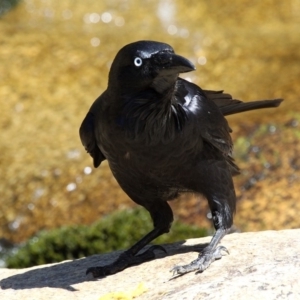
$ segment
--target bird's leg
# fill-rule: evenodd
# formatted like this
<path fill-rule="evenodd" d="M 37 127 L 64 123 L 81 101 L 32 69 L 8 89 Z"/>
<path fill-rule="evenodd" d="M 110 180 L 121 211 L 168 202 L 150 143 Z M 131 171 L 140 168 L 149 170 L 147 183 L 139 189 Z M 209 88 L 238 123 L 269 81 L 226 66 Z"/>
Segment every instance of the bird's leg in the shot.
<path fill-rule="evenodd" d="M 154 229 L 136 243 L 130 248 L 122 253 L 118 258 L 118 259 L 111 264 L 102 266 L 91 267 L 87 269 L 86 274 L 92 273 L 95 278 L 109 275 L 114 274 L 125 269 L 130 266 L 139 264 L 143 262 L 151 260 L 155 258 L 154 250 L 161 250 L 166 252 L 162 246 L 156 245 L 152 246 L 142 253 L 138 254 L 139 251 L 153 240 L 164 233 L 167 233 L 169 230 L 173 219 L 173 215 L 170 207 L 167 202 L 163 202 L 156 206 L 154 211 L 150 208 L 146 208 L 149 210 L 154 223 Z"/>
<path fill-rule="evenodd" d="M 208 246 L 205 247 L 200 253 L 197 259 L 186 265 L 174 267 L 171 271 L 173 272 L 173 276 L 180 275 L 193 271 L 202 272 L 209 267 L 212 262 L 218 259 L 221 259 L 224 253 L 225 252 L 229 254 L 228 250 L 223 246 L 218 246 L 218 245 L 222 238 L 226 235 L 227 231 L 226 229 L 219 228 L 215 233 L 211 241 Z"/>
<path fill-rule="evenodd" d="M 87 269 L 86 274 L 92 273 L 95 278 L 104 276 L 114 274 L 121 271 L 130 266 L 139 264 L 145 261 L 155 258 L 154 250 L 159 249 L 165 251 L 163 247 L 159 246 L 153 246 L 141 254 L 136 255 L 143 247 L 149 243 L 154 239 L 162 234 L 159 229 L 154 229 L 135 244 L 129 249 L 123 252 L 116 261 L 109 265 L 101 266 L 91 267 Z"/>
<path fill-rule="evenodd" d="M 236 198 L 231 175 L 227 168 L 223 167 L 221 163 L 217 162 L 218 163 L 205 166 L 207 171 L 202 179 L 205 187 L 205 192 L 212 214 L 214 226 L 216 231 L 209 244 L 200 253 L 197 259 L 186 265 L 174 267 L 171 271 L 173 272 L 173 276 L 180 275 L 193 271 L 202 272 L 209 267 L 211 263 L 218 259 L 222 258 L 224 252 L 229 253 L 227 249 L 223 246 L 218 246 L 219 243 L 229 230 L 232 225 L 235 208 Z M 211 172 L 211 167 L 213 168 L 213 172 Z"/>

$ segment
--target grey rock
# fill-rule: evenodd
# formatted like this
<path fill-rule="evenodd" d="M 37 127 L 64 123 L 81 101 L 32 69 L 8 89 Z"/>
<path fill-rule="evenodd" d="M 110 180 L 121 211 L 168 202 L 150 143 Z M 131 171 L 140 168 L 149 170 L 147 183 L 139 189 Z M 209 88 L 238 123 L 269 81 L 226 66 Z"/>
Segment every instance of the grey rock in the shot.
<path fill-rule="evenodd" d="M 21 300 L 58 299 L 131 299 L 135 297 L 139 299 L 260 299 L 300 299 L 300 229 L 230 234 L 223 239 L 222 244 L 229 250 L 230 254 L 215 262 L 204 272 L 199 274 L 191 273 L 172 279 L 172 275 L 169 271 L 173 266 L 187 263 L 196 258 L 195 244 L 204 244 L 209 242 L 210 238 L 193 239 L 165 246 L 168 254 L 157 253 L 158 258 L 152 261 L 125 270 L 117 274 L 99 279 L 95 279 L 85 275 L 86 268 L 96 264 L 99 265 L 111 262 L 119 255 L 120 251 L 100 255 L 96 255 L 86 258 L 24 269 L 0 269 L 0 299 Z"/>

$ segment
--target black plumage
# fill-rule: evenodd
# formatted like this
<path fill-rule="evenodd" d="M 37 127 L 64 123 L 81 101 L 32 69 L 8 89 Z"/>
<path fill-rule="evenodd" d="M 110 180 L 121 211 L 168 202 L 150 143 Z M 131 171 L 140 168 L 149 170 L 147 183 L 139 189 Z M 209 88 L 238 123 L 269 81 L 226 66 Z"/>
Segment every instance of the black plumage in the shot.
<path fill-rule="evenodd" d="M 92 105 L 80 128 L 80 138 L 88 153 L 92 156 L 95 168 L 99 166 L 103 160 L 107 159 L 112 172 L 119 184 L 132 200 L 147 209 L 152 217 L 154 229 L 119 257 L 113 264 L 101 267 L 92 267 L 87 270 L 97 277 L 115 273 L 131 265 L 154 258 L 154 250 L 161 247 L 153 246 L 143 253 L 137 254 L 147 244 L 160 235 L 169 231 L 173 218 L 173 213 L 167 201 L 177 198 L 180 193 L 189 192 L 202 194 L 207 198 L 212 214 L 216 232 L 208 246 L 201 252 L 196 260 L 184 266 L 174 267 L 173 272 L 178 275 L 195 270 L 203 271 L 216 259 L 221 258 L 224 247 L 217 245 L 231 227 L 235 210 L 236 199 L 232 176 L 238 174 L 239 170 L 232 157 L 232 140 L 230 134 L 231 130 L 224 116 L 249 110 L 278 106 L 283 99 L 254 101 L 246 103 L 235 99 L 221 91 L 213 91 L 203 90 L 196 85 L 178 77 L 179 73 L 192 71 L 196 68 L 190 61 L 174 53 L 172 47 L 166 44 L 152 41 L 139 41 L 123 47 L 118 53 L 111 66 L 107 89 Z"/>

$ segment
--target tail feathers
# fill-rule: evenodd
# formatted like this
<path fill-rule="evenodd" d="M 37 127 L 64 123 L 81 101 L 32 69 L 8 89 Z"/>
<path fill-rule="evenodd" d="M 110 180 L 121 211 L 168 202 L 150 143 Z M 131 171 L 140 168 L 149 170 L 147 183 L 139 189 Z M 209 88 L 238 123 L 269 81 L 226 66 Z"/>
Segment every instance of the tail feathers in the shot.
<path fill-rule="evenodd" d="M 261 100 L 246 102 L 240 101 L 242 100 L 232 99 L 232 95 L 223 93 L 223 91 L 212 91 L 204 90 L 205 93 L 208 98 L 215 102 L 215 103 L 220 109 L 224 116 L 242 112 L 259 109 L 266 108 L 278 107 L 283 100 L 284 99 Z"/>
<path fill-rule="evenodd" d="M 284 99 L 274 99 L 272 100 L 262 100 L 247 102 L 232 103 L 232 104 L 225 106 L 221 106 L 220 108 L 224 116 L 242 112 L 259 109 L 266 108 L 278 107 L 283 100 Z"/>

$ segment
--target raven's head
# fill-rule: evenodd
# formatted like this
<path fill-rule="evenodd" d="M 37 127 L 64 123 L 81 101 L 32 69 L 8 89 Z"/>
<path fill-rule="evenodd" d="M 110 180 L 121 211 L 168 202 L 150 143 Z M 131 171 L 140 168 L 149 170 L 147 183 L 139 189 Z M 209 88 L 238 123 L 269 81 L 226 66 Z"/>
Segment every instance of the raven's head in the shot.
<path fill-rule="evenodd" d="M 173 48 L 167 44 L 153 41 L 138 41 L 124 46 L 117 54 L 112 64 L 109 76 L 109 87 L 120 90 L 121 93 L 132 93 L 140 91 L 144 89 L 151 88 L 161 94 L 174 86 L 179 73 L 189 72 L 195 69 L 194 65 L 187 59 L 174 53 Z"/>

